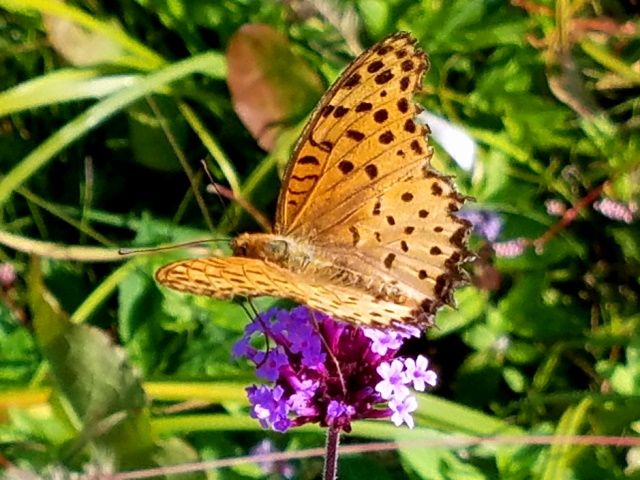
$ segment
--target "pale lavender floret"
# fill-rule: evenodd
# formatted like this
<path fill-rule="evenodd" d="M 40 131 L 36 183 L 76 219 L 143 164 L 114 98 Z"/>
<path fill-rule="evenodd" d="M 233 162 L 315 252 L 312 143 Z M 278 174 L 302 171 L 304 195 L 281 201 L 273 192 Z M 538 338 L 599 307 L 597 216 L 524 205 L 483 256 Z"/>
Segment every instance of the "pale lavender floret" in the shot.
<path fill-rule="evenodd" d="M 15 281 L 17 277 L 16 271 L 14 267 L 9 263 L 4 262 L 0 264 L 0 286 L 7 287 L 11 286 Z"/>
<path fill-rule="evenodd" d="M 388 350 L 397 350 L 402 344 L 404 339 L 397 332 L 390 330 L 384 331 L 373 328 L 367 328 L 363 328 L 364 335 L 372 341 L 370 349 L 373 352 L 381 356 L 386 355 Z"/>
<path fill-rule="evenodd" d="M 628 224 L 633 223 L 634 219 L 634 215 L 637 211 L 637 206 L 634 202 L 624 203 L 608 198 L 604 198 L 593 203 L 593 208 L 605 216 L 613 220 L 624 222 Z"/>
<path fill-rule="evenodd" d="M 515 239 L 502 242 L 497 242 L 493 244 L 493 248 L 497 257 L 511 258 L 519 256 L 523 253 L 529 242 L 523 238 L 519 238 Z"/>
<path fill-rule="evenodd" d="M 434 371 L 428 369 L 429 363 L 428 359 L 424 355 L 419 355 L 415 361 L 413 358 L 407 358 L 404 362 L 405 370 L 403 373 L 406 383 L 412 383 L 414 389 L 418 391 L 424 391 L 427 385 L 432 386 L 436 386 L 437 376 Z"/>
<path fill-rule="evenodd" d="M 405 385 L 405 378 L 403 374 L 404 365 L 399 359 L 395 359 L 391 362 L 384 362 L 379 365 L 376 371 L 382 379 L 376 386 L 375 390 L 379 392 L 382 398 L 386 400 L 398 395 L 402 396 L 408 394 L 408 389 Z"/>
<path fill-rule="evenodd" d="M 264 474 L 272 474 L 279 475 L 283 478 L 289 479 L 294 477 L 295 473 L 295 468 L 291 463 L 287 462 L 262 461 L 258 463 Z M 267 455 L 278 451 L 277 447 L 271 439 L 263 439 L 250 450 L 251 455 Z"/>
<path fill-rule="evenodd" d="M 390 400 L 388 404 L 392 412 L 391 420 L 396 426 L 400 426 L 402 423 L 406 423 L 409 428 L 414 428 L 414 421 L 411 412 L 415 411 L 418 406 L 416 398 L 410 395 L 408 395 L 402 398 L 397 397 Z"/>
<path fill-rule="evenodd" d="M 562 216 L 566 212 L 567 208 L 565 204 L 561 201 L 556 199 L 549 199 L 545 201 L 545 206 L 548 214 L 555 216 Z"/>
<path fill-rule="evenodd" d="M 406 324 L 395 324 L 394 327 L 396 333 L 399 337 L 403 339 L 414 338 L 420 338 L 422 331 L 420 328 L 414 325 Z"/>

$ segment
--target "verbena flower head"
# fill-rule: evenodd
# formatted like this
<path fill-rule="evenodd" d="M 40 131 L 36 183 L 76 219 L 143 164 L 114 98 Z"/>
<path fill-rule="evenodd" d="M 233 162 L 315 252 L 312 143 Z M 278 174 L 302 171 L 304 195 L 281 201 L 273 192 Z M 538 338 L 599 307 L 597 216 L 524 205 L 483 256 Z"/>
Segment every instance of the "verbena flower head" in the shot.
<path fill-rule="evenodd" d="M 421 391 L 436 384 L 436 373 L 428 369 L 428 360 L 423 355 L 415 359 L 395 358 L 405 338 L 419 335 L 419 329 L 412 327 L 400 327 L 396 330 L 383 331 L 339 322 L 324 314 L 300 306 L 290 311 L 273 308 L 259 315 L 245 329 L 245 334 L 234 347 L 234 355 L 239 358 L 247 358 L 257 366 L 257 375 L 273 383 L 268 385 L 254 385 L 247 388 L 252 417 L 258 419 L 263 427 L 279 431 L 309 423 L 317 423 L 350 432 L 352 420 L 390 417 L 397 426 L 405 423 L 413 428 L 411 413 L 417 408 L 417 403 L 408 386 Z M 270 346 L 265 350 L 256 348 L 252 343 L 258 333 L 263 333 L 269 340 Z"/>

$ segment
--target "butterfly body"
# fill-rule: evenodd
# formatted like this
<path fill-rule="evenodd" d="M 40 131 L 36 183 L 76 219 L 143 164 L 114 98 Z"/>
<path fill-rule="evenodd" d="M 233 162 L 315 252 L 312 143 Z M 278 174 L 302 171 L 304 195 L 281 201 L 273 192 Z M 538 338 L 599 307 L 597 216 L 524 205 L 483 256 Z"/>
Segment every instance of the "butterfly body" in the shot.
<path fill-rule="evenodd" d="M 245 233 L 240 235 L 232 241 L 231 247 L 235 256 L 259 259 L 273 263 L 293 272 L 299 273 L 304 271 L 312 261 L 314 257 L 314 253 L 312 247 L 294 238 L 275 234 L 249 233 Z"/>
<path fill-rule="evenodd" d="M 358 257 L 351 245 L 341 246 L 339 245 L 316 247 L 306 241 L 275 234 L 246 233 L 240 235 L 232 241 L 232 249 L 235 256 L 256 259 L 272 264 L 297 274 L 304 274 L 325 280 L 327 282 L 360 289 L 369 293 L 382 300 L 398 302 L 406 301 L 406 295 L 402 294 L 393 278 L 386 281 L 380 276 L 367 276 L 345 259 L 350 256 Z"/>
<path fill-rule="evenodd" d="M 453 305 L 453 289 L 467 280 L 461 265 L 472 257 L 465 244 L 471 225 L 454 214 L 466 200 L 457 191 L 451 179 L 433 170 L 429 163 L 433 152 L 426 139 L 428 128 L 415 120 L 420 108 L 412 101 L 413 93 L 420 88 L 422 76 L 427 67 L 427 56 L 415 46 L 416 41 L 409 34 L 401 32 L 388 37 L 365 52 L 352 63 L 323 97 L 300 137 L 285 172 L 272 234 L 241 234 L 232 243 L 233 257 L 183 260 L 162 267 L 155 275 L 159 282 L 176 290 L 219 298 L 248 297 L 267 295 L 292 299 L 346 321 L 383 327 L 399 323 L 431 324 L 436 310 L 444 304 Z"/>

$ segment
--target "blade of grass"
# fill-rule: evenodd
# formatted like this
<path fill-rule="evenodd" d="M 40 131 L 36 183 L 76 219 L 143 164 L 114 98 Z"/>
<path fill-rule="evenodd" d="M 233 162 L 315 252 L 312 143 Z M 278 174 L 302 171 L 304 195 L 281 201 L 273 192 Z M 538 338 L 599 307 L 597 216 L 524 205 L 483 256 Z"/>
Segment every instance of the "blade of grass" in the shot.
<path fill-rule="evenodd" d="M 606 68 L 622 77 L 629 82 L 640 86 L 640 73 L 636 71 L 619 58 L 614 56 L 606 50 L 588 39 L 580 43 L 582 50 L 594 60 Z"/>
<path fill-rule="evenodd" d="M 214 52 L 207 52 L 170 65 L 140 80 L 130 88 L 112 95 L 94 105 L 68 123 L 52 135 L 29 154 L 0 181 L 0 207 L 4 204 L 14 190 L 45 165 L 57 154 L 76 140 L 84 135 L 113 115 L 145 96 L 172 82 L 187 77 L 193 73 L 198 72 L 208 75 L 212 73 L 219 74 L 224 70 L 224 59 L 222 55 Z"/>
<path fill-rule="evenodd" d="M 144 257 L 136 257 L 125 263 L 111 273 L 108 277 L 104 279 L 96 289 L 88 296 L 84 300 L 78 307 L 72 315 L 70 321 L 77 324 L 85 322 L 111 295 L 117 289 L 119 285 L 130 273 L 134 269 L 143 261 Z M 120 256 L 121 260 L 126 257 Z"/>
<path fill-rule="evenodd" d="M 218 166 L 223 173 L 234 194 L 239 194 L 240 190 L 240 182 L 236 171 L 232 163 L 227 156 L 211 133 L 206 128 L 203 123 L 193 110 L 185 102 L 179 102 L 178 107 L 186 120 L 198 136 L 207 149 Z"/>
<path fill-rule="evenodd" d="M 140 77 L 139 75 L 114 75 L 102 76 L 99 70 L 90 69 L 84 70 L 64 69 L 49 73 L 22 83 L 12 88 L 0 93 L 0 116 L 12 114 L 26 110 L 65 102 L 104 97 L 116 92 L 133 86 Z"/>
<path fill-rule="evenodd" d="M 118 25 L 112 22 L 99 19 L 70 4 L 55 0 L 0 0 L 0 6 L 12 12 L 24 12 L 35 11 L 39 13 L 57 16 L 73 22 L 92 32 L 101 34 L 123 47 L 132 56 L 121 62 L 145 71 L 153 70 L 163 65 L 166 61 L 155 52 L 129 35 Z"/>

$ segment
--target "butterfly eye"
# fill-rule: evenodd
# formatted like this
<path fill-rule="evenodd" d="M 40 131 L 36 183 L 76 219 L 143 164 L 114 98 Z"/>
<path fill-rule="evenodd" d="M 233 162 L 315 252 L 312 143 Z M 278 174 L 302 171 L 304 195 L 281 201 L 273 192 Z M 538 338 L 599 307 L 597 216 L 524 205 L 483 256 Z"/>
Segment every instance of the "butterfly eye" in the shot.
<path fill-rule="evenodd" d="M 266 245 L 266 250 L 269 257 L 276 259 L 280 259 L 286 257 L 288 250 L 288 245 L 286 241 L 279 240 L 275 240 L 270 242 Z"/>
<path fill-rule="evenodd" d="M 248 252 L 248 246 L 246 242 L 239 242 L 237 239 L 232 242 L 232 250 L 235 256 L 237 256 L 246 257 Z"/>

